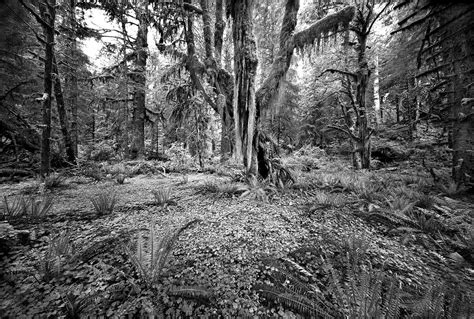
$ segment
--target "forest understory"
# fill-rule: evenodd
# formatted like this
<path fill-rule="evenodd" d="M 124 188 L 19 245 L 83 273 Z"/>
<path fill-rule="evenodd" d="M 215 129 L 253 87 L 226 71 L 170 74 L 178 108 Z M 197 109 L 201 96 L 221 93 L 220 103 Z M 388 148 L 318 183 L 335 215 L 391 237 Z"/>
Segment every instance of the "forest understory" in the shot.
<path fill-rule="evenodd" d="M 474 3 L 468 1 L 400 0 L 96 0 L 0 0 L 0 318 L 355 318 L 378 319 L 413 318 L 445 319 L 474 317 Z"/>
<path fill-rule="evenodd" d="M 173 166 L 174 173 L 167 172 L 166 163 L 155 161 L 133 161 L 117 163 L 85 163 L 76 170 L 68 170 L 54 175 L 42 183 L 35 179 L 27 179 L 15 184 L 3 184 L 5 222 L 0 225 L 8 232 L 2 233 L 1 294 L 0 317 L 77 317 L 164 316 L 170 318 L 199 317 L 205 318 L 220 317 L 281 318 L 363 316 L 364 311 L 378 318 L 385 316 L 421 318 L 451 313 L 467 318 L 472 311 L 473 275 L 473 220 L 474 204 L 472 195 L 449 184 L 449 172 L 435 166 L 434 171 L 441 181 L 435 181 L 427 169 L 410 161 L 395 162 L 375 170 L 352 171 L 348 159 L 326 155 L 321 149 L 308 147 L 283 159 L 298 177 L 296 183 L 279 188 L 260 180 L 245 183 L 239 166 L 217 164 L 208 166 L 201 172 Z M 47 199 L 52 199 L 52 208 L 44 209 Z"/>

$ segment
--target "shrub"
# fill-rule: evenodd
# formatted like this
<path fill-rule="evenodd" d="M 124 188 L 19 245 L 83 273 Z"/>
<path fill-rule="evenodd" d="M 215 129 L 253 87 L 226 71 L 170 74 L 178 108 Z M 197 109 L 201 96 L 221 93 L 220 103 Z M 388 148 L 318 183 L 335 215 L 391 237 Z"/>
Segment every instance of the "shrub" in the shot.
<path fill-rule="evenodd" d="M 116 194 L 112 193 L 113 194 L 109 193 L 101 192 L 103 193 L 100 193 L 95 197 L 90 198 L 95 210 L 99 216 L 110 214 L 112 213 L 115 206 L 117 202 Z"/>

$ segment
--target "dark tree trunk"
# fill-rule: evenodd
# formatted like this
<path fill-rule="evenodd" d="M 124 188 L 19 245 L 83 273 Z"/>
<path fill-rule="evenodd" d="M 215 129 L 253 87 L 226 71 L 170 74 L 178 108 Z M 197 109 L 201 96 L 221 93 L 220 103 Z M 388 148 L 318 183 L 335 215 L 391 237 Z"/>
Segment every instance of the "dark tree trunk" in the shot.
<path fill-rule="evenodd" d="M 254 0 L 236 0 L 231 3 L 230 14 L 233 19 L 233 28 L 232 30 L 234 45 L 234 107 L 235 141 L 236 141 L 235 154 L 237 160 L 243 160 L 247 173 L 256 175 L 258 173 L 257 162 L 257 155 L 255 147 L 254 138 L 256 113 L 255 94 L 255 81 L 257 66 L 256 45 L 253 30 L 253 18 Z"/>
<path fill-rule="evenodd" d="M 453 104 L 452 110 L 453 126 L 452 134 L 453 162 L 453 169 L 452 171 L 454 180 L 460 185 L 462 184 L 474 186 L 474 91 L 472 70 L 474 69 L 474 63 L 472 57 L 474 53 L 474 31 L 470 28 L 464 35 L 458 46 L 452 46 L 453 71 L 455 75 L 452 81 L 452 86 L 454 93 L 452 98 Z"/>
<path fill-rule="evenodd" d="M 39 4 L 40 14 L 45 24 L 42 25 L 45 39 L 45 56 L 44 69 L 43 90 L 44 88 L 43 97 L 42 113 L 43 127 L 41 145 L 41 167 L 40 174 L 44 177 L 50 173 L 50 149 L 51 127 L 51 113 L 52 79 L 53 65 L 55 33 L 55 12 L 56 0 L 51 0 L 53 1 Z"/>
<path fill-rule="evenodd" d="M 54 88 L 56 103 L 63 140 L 64 145 L 66 154 L 67 161 L 70 163 L 75 164 L 76 160 L 73 143 L 68 128 L 67 114 L 65 106 L 63 93 L 56 59 L 53 55 L 53 62 L 54 84 Z"/>
<path fill-rule="evenodd" d="M 71 29 L 71 33 L 68 40 L 70 49 L 69 52 L 72 63 L 69 64 L 73 67 L 68 71 L 68 75 L 66 77 L 66 82 L 68 87 L 69 93 L 69 105 L 71 112 L 71 132 L 70 132 L 74 157 L 74 164 L 75 159 L 78 154 L 78 92 L 77 69 L 78 64 L 76 58 L 77 44 L 75 30 L 74 30 L 76 23 L 75 9 L 76 7 L 76 0 L 70 0 L 68 11 L 69 19 L 69 26 Z"/>
<path fill-rule="evenodd" d="M 146 71 L 148 52 L 147 33 L 148 35 L 148 1 L 146 0 L 136 9 L 137 19 L 139 25 L 136 40 L 136 50 L 137 50 L 135 83 L 134 102 L 135 103 L 133 111 L 133 140 L 131 152 L 132 158 L 141 158 L 144 156 L 145 148 L 145 133 L 146 91 Z"/>

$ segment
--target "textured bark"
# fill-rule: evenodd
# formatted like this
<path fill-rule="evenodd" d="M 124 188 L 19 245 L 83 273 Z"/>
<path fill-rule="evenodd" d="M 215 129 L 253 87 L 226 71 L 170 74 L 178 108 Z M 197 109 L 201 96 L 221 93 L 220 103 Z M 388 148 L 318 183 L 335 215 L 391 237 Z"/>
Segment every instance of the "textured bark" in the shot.
<path fill-rule="evenodd" d="M 355 167 L 357 169 L 366 169 L 370 168 L 370 134 L 368 126 L 367 111 L 366 94 L 370 73 L 366 53 L 367 36 L 368 36 L 365 26 L 361 26 L 361 28 L 357 33 L 358 45 L 357 49 L 358 57 L 358 69 L 356 73 L 356 104 L 359 116 L 357 127 L 357 141 L 353 144 L 356 146 L 353 152 Z"/>
<path fill-rule="evenodd" d="M 223 0 L 216 0 L 215 19 L 214 43 L 215 53 L 215 58 L 218 69 L 222 67 L 222 53 L 223 41 L 223 37 L 225 26 L 225 22 L 223 18 Z"/>
<path fill-rule="evenodd" d="M 238 161 L 243 155 L 243 161 L 248 174 L 258 174 L 257 162 L 254 138 L 256 113 L 255 96 L 255 81 L 257 66 L 256 45 L 253 30 L 253 18 L 254 0 L 237 0 L 230 3 L 230 14 L 233 19 L 233 27 L 232 31 L 234 44 L 234 109 L 235 134 L 236 146 L 235 154 Z"/>
<path fill-rule="evenodd" d="M 137 51 L 135 64 L 136 70 L 135 69 L 136 74 L 134 78 L 135 85 L 133 117 L 133 139 L 131 151 L 132 158 L 141 158 L 144 156 L 145 148 L 145 128 L 146 96 L 146 72 L 148 52 L 147 33 L 148 35 L 148 1 L 146 0 L 136 9 L 137 20 L 139 25 L 136 40 L 136 51 Z"/>
<path fill-rule="evenodd" d="M 211 27 L 211 20 L 210 13 L 208 7 L 208 0 L 200 0 L 201 7 L 202 11 L 203 29 L 204 41 L 205 51 L 207 63 L 206 64 L 212 63 L 214 62 L 213 53 L 212 36 Z"/>
<path fill-rule="evenodd" d="M 56 101 L 56 105 L 58 113 L 61 131 L 63 139 L 67 161 L 70 163 L 75 164 L 76 160 L 73 143 L 71 137 L 68 127 L 67 113 L 65 105 L 62 87 L 58 68 L 56 59 L 53 55 L 53 62 L 54 84 L 54 90 Z"/>

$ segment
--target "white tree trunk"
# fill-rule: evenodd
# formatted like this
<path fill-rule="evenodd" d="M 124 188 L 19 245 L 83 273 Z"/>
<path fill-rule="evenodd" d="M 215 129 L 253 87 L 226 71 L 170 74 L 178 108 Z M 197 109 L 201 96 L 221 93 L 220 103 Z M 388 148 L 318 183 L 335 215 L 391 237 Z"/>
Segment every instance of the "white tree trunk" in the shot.
<path fill-rule="evenodd" d="M 378 55 L 376 55 L 375 60 L 374 81 L 374 107 L 376 126 L 378 127 L 381 123 L 380 103 L 379 82 L 379 66 Z"/>

